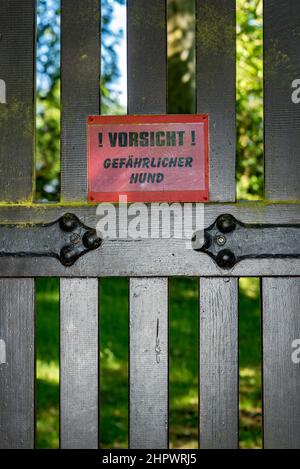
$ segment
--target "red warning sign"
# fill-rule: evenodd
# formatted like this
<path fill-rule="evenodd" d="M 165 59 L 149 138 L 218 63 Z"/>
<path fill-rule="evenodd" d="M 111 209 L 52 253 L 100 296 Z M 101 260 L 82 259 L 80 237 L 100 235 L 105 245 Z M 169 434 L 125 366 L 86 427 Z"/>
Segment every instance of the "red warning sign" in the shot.
<path fill-rule="evenodd" d="M 152 115 L 150 116 L 88 116 L 88 199 L 92 202 L 119 202 L 119 195 L 127 195 L 127 202 L 201 202 L 208 201 L 209 195 L 208 142 L 208 115 Z"/>

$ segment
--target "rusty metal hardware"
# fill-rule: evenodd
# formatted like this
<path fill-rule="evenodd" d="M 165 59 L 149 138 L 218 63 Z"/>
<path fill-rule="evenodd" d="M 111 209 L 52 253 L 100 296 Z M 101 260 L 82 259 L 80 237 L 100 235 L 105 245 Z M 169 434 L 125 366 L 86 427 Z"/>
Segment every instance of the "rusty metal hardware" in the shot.
<path fill-rule="evenodd" d="M 197 251 L 206 253 L 216 262 L 219 267 L 226 269 L 230 269 L 243 259 L 278 258 L 300 258 L 300 225 L 260 224 L 246 224 L 241 222 L 230 214 L 222 214 L 217 218 L 213 224 L 204 230 L 204 244 L 200 247 L 197 246 L 197 232 L 193 238 L 193 248 Z"/>
<path fill-rule="evenodd" d="M 1 239 L 0 250 L 0 257 L 6 256 L 25 257 L 45 256 L 57 258 L 65 267 L 73 265 L 79 257 L 92 250 L 96 249 L 101 245 L 102 241 L 97 235 L 96 230 L 85 226 L 73 213 L 66 213 L 57 220 L 51 223 L 44 224 L 24 225 L 12 224 L 0 225 L 0 235 Z"/>

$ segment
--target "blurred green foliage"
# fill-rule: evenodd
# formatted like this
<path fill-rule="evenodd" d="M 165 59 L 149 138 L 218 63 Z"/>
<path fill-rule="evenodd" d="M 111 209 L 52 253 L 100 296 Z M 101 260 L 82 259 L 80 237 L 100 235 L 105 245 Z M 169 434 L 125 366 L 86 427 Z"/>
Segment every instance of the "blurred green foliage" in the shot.
<path fill-rule="evenodd" d="M 60 157 L 60 45 L 60 7 L 59 0 L 38 0 L 37 5 L 37 54 L 36 70 L 37 74 L 36 93 L 36 199 L 40 201 L 58 201 L 59 187 Z"/>
<path fill-rule="evenodd" d="M 237 93 L 236 97 L 237 119 L 237 177 L 238 183 L 237 192 L 238 198 L 262 198 L 263 194 L 263 42 L 262 19 L 262 0 L 237 0 Z"/>
<path fill-rule="evenodd" d="M 59 197 L 59 190 L 60 182 L 59 178 L 60 168 L 60 80 L 57 78 L 45 96 L 37 95 L 36 112 L 36 124 L 37 128 L 36 137 L 36 199 L 39 201 L 57 201 Z"/>
<path fill-rule="evenodd" d="M 36 98 L 36 201 L 58 201 L 60 188 L 60 49 L 60 0 L 38 0 L 37 5 L 37 75 Z M 124 32 L 120 30 L 111 31 L 111 26 L 114 4 L 124 5 L 125 0 L 102 0 L 101 5 L 101 85 L 101 113 L 106 114 L 119 114 L 125 112 L 118 102 L 118 95 L 113 86 L 114 82 L 119 76 L 118 59 L 116 51 L 116 47 Z"/>
<path fill-rule="evenodd" d="M 236 169 L 237 183 L 237 198 L 242 199 L 250 199 L 261 198 L 263 194 L 263 99 L 262 24 L 262 0 L 237 0 L 237 81 L 236 106 L 237 128 L 237 165 Z M 168 113 L 195 113 L 195 108 L 195 4 L 194 0 L 168 0 Z"/>
<path fill-rule="evenodd" d="M 179 1 L 181 0 L 168 0 L 168 113 L 195 113 L 195 2 L 192 0 Z"/>

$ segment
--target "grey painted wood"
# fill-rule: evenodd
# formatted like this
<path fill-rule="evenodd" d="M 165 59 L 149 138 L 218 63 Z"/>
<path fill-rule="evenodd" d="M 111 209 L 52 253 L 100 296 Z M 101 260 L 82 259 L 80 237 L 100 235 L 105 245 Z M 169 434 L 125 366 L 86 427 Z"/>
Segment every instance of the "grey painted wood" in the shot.
<path fill-rule="evenodd" d="M 236 78 L 235 45 L 236 40 L 235 19 L 235 0 L 196 0 L 196 83 L 197 113 L 209 113 L 210 131 L 210 201 L 234 201 L 236 193 L 235 172 L 236 138 L 235 117 L 235 82 Z"/>
<path fill-rule="evenodd" d="M 264 0 L 264 88 L 265 148 L 265 192 L 266 198 L 274 200 L 300 200 L 300 160 L 299 156 L 300 138 L 300 104 L 297 100 L 293 102 L 293 93 L 299 97 L 299 82 L 297 88 L 293 87 L 293 81 L 300 78 L 300 50 L 299 45 L 300 23 L 300 2 L 292 0 L 283 1 L 273 0 Z"/>
<path fill-rule="evenodd" d="M 146 278 L 136 279 L 130 278 L 130 285 L 130 448 L 167 448 L 168 444 L 168 281 L 164 278 Z"/>
<path fill-rule="evenodd" d="M 167 337 L 168 331 L 167 304 L 167 279 L 130 279 L 130 444 L 131 448 L 166 448 L 168 444 L 168 361 Z M 159 0 L 148 1 L 146 9 L 144 0 L 128 0 L 127 5 L 128 94 L 128 113 L 135 114 L 166 114 L 166 79 L 167 73 L 166 62 L 167 58 L 166 45 L 166 2 Z M 155 351 L 156 347 L 161 351 L 158 355 Z M 131 268 L 131 274 L 136 274 Z"/>
<path fill-rule="evenodd" d="M 151 0 L 151 2 L 146 2 L 143 0 L 127 0 L 127 39 L 128 61 L 128 113 L 133 114 L 166 114 L 166 81 L 167 73 L 166 62 L 167 58 L 166 39 L 166 0 Z"/>
<path fill-rule="evenodd" d="M 60 302 L 61 306 L 60 353 L 60 417 L 61 423 L 60 432 L 61 448 L 98 448 L 98 442 L 98 283 L 97 279 L 85 279 L 81 278 L 71 279 L 62 278 L 60 282 Z"/>
<path fill-rule="evenodd" d="M 236 77 L 235 48 L 236 35 L 235 28 L 235 0 L 196 0 L 196 84 L 197 112 L 209 114 L 210 145 L 209 149 L 210 167 L 210 200 L 223 202 L 235 201 L 236 192 L 235 173 L 236 136 L 235 119 L 235 81 Z M 200 430 L 199 434 L 200 448 L 236 448 L 238 444 L 238 292 L 237 278 L 200 278 L 200 333 L 199 420 Z M 208 222 L 205 210 L 204 227 L 209 226 L 214 220 Z"/>
<path fill-rule="evenodd" d="M 120 239 L 113 238 L 105 240 L 100 248 L 85 255 L 81 258 L 71 267 L 65 268 L 54 258 L 1 258 L 0 267 L 0 276 L 55 276 L 70 277 L 91 276 L 95 277 L 106 276 L 167 276 L 178 275 L 201 276 L 271 276 L 300 275 L 300 260 L 284 259 L 274 259 L 246 260 L 237 264 L 231 271 L 225 271 L 217 266 L 209 256 L 186 248 L 186 240 L 178 239 Z M 221 213 L 231 213 L 238 219 L 247 223 L 285 223 L 290 224 L 299 223 L 300 204 L 278 204 L 244 203 L 242 204 L 205 204 L 205 226 L 210 225 Z M 94 227 L 99 220 L 94 207 L 58 207 L 46 207 L 28 208 L 15 206 L 13 207 L 0 207 L 0 223 L 44 223 L 56 220 L 64 213 L 68 212 L 75 213 L 87 226 Z"/>
<path fill-rule="evenodd" d="M 100 2 L 96 0 L 87 0 L 83 2 L 79 0 L 61 0 L 61 21 L 62 25 L 61 42 L 61 89 L 62 115 L 61 130 L 62 134 L 61 141 L 61 193 L 63 201 L 87 201 L 87 166 L 86 143 L 86 115 L 99 114 L 100 87 L 99 83 L 100 69 L 100 21 L 99 16 Z"/>
<path fill-rule="evenodd" d="M 34 65 L 35 27 L 35 0 L 29 0 L 24 2 L 10 1 L 0 1 L 0 29 L 1 33 L 0 44 L 0 79 L 4 81 L 6 86 L 6 103 L 0 103 L 0 125 L 1 129 L 0 148 L 0 200 L 9 202 L 30 200 L 32 196 L 34 168 Z"/>
<path fill-rule="evenodd" d="M 300 278 L 263 278 L 263 284 L 263 382 L 264 432 L 264 448 L 300 448 L 300 376 L 299 351 L 300 327 Z"/>
<path fill-rule="evenodd" d="M 233 278 L 200 278 L 200 375 L 199 379 L 200 407 L 199 411 L 200 429 L 200 448 L 207 449 L 237 448 L 238 444 L 238 280 Z"/>
<path fill-rule="evenodd" d="M 34 379 L 35 371 L 34 348 L 34 279 L 0 279 L 0 338 L 5 349 L 0 365 L 0 448 L 16 448 L 20 449 L 33 448 L 34 444 Z"/>

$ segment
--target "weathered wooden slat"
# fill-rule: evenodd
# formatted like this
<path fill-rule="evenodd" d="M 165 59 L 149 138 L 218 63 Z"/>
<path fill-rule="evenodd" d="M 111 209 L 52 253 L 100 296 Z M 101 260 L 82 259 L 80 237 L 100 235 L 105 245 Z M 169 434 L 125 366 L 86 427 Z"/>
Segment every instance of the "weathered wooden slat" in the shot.
<path fill-rule="evenodd" d="M 210 201 L 234 201 L 236 193 L 235 172 L 236 139 L 235 118 L 235 84 L 236 74 L 235 51 L 236 34 L 235 27 L 235 0 L 196 0 L 196 85 L 197 113 L 208 113 L 210 122 Z"/>
<path fill-rule="evenodd" d="M 300 160 L 299 156 L 300 138 L 300 104 L 299 100 L 300 94 L 300 50 L 299 46 L 300 24 L 300 3 L 292 0 L 283 1 L 273 0 L 264 0 L 264 96 L 265 160 L 265 197 L 272 200 L 300 200 Z"/>
<path fill-rule="evenodd" d="M 99 83 L 100 69 L 100 4 L 98 0 L 75 1 L 61 0 L 61 21 L 62 25 L 61 42 L 61 86 L 62 120 L 61 129 L 62 133 L 61 146 L 61 192 L 63 201 L 85 201 L 87 197 L 87 169 L 86 146 L 86 115 L 99 113 L 100 87 Z"/>
<path fill-rule="evenodd" d="M 33 448 L 34 444 L 34 379 L 35 371 L 34 356 L 34 279 L 0 279 L 0 338 L 1 342 L 0 379 L 0 448 Z"/>
<path fill-rule="evenodd" d="M 167 336 L 168 323 L 167 312 L 167 279 L 155 279 L 142 278 L 130 280 L 130 436 L 130 447 L 135 448 L 166 448 L 168 444 L 168 361 Z M 166 78 L 167 74 L 166 59 L 166 2 L 159 0 L 148 1 L 146 9 L 144 0 L 128 0 L 127 5 L 128 96 L 128 112 L 134 114 L 157 114 L 166 112 Z"/>
<path fill-rule="evenodd" d="M 238 280 L 233 278 L 200 278 L 200 374 L 199 378 L 200 410 L 200 448 L 212 449 L 233 448 L 238 447 L 238 284 Z"/>
<path fill-rule="evenodd" d="M 186 240 L 172 239 L 151 239 L 133 240 L 106 239 L 100 248 L 85 255 L 71 267 L 64 268 L 57 259 L 49 258 L 30 258 L 2 257 L 0 264 L 0 275 L 13 277 L 20 276 L 53 276 L 72 277 L 90 276 L 94 277 L 107 276 L 168 276 L 177 275 L 200 276 L 273 276 L 300 275 L 300 259 L 253 259 L 240 262 L 232 270 L 228 271 L 219 268 L 207 254 L 195 252 L 191 249 L 186 249 Z M 231 213 L 238 219 L 247 223 L 279 223 L 294 224 L 299 222 L 300 204 L 274 204 L 246 203 L 244 204 L 205 204 L 205 226 L 209 226 L 221 213 Z M 69 212 L 76 214 L 87 226 L 94 227 L 99 220 L 94 207 L 64 207 L 30 208 L 16 206 L 12 207 L 0 207 L 0 223 L 44 223 L 56 220 L 64 213 Z"/>
<path fill-rule="evenodd" d="M 128 71 L 128 113 L 135 114 L 157 114 L 166 112 L 166 80 L 167 74 L 166 59 L 167 55 L 166 48 L 166 2 L 163 0 L 154 0 L 146 3 L 142 0 L 127 0 L 127 37 Z"/>
<path fill-rule="evenodd" d="M 300 448 L 300 442 L 300 357 L 300 278 L 264 278 L 262 283 L 263 303 L 263 367 L 264 447 L 277 449 L 284 448 Z"/>
<path fill-rule="evenodd" d="M 0 147 L 0 200 L 9 202 L 31 200 L 33 187 L 34 163 L 34 64 L 35 38 L 35 0 L 29 0 L 25 2 L 9 1 L 10 2 L 1 1 L 0 6 L 0 29 L 1 33 L 0 44 L 0 78 L 5 94 L 0 102 L 0 126 L 1 130 Z"/>
<path fill-rule="evenodd" d="M 235 1 L 199 1 L 196 4 L 197 17 L 196 30 L 197 53 L 196 57 L 197 103 L 197 111 L 210 114 L 210 200 L 227 201 L 235 200 L 235 65 Z M 238 306 L 237 279 L 201 279 L 200 284 L 200 448 L 234 448 L 238 446 L 238 350 L 237 346 L 238 330 Z"/>
<path fill-rule="evenodd" d="M 168 281 L 164 278 L 149 278 L 135 279 L 131 278 L 130 283 L 130 448 L 151 448 L 155 449 L 167 448 L 168 444 Z"/>
<path fill-rule="evenodd" d="M 60 378 L 60 415 L 61 425 L 60 436 L 62 448 L 98 448 L 98 442 L 98 283 L 97 279 L 88 279 L 79 278 L 75 279 L 61 279 L 60 287 L 61 320 L 60 333 L 61 337 Z"/>

